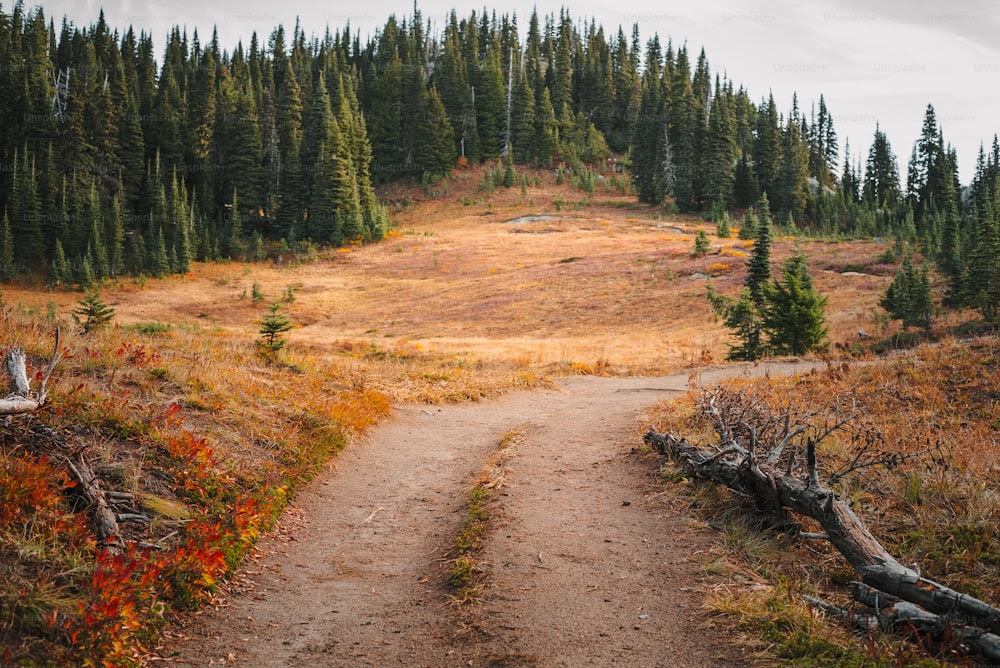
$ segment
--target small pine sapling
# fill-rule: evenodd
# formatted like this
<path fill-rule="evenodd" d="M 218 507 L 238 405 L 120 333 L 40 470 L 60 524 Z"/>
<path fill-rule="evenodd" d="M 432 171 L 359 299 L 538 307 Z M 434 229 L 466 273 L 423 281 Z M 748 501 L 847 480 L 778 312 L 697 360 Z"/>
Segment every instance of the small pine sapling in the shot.
<path fill-rule="evenodd" d="M 731 237 L 731 230 L 730 219 L 727 213 L 723 213 L 721 219 L 717 222 L 716 231 L 716 235 L 721 239 L 726 239 Z"/>
<path fill-rule="evenodd" d="M 101 300 L 98 291 L 87 291 L 84 299 L 80 300 L 77 307 L 72 312 L 73 319 L 82 328 L 82 333 L 87 334 L 101 328 L 112 320 L 115 314 L 114 309 Z"/>
<path fill-rule="evenodd" d="M 280 312 L 281 305 L 276 302 L 269 307 L 269 311 L 260 321 L 261 325 L 259 332 L 261 338 L 257 343 L 263 353 L 273 359 L 286 345 L 287 341 L 284 335 L 294 327 L 293 323 L 288 316 Z"/>
<path fill-rule="evenodd" d="M 693 252 L 693 257 L 702 257 L 706 255 L 710 249 L 710 246 L 708 237 L 704 230 L 700 229 L 696 233 Z"/>

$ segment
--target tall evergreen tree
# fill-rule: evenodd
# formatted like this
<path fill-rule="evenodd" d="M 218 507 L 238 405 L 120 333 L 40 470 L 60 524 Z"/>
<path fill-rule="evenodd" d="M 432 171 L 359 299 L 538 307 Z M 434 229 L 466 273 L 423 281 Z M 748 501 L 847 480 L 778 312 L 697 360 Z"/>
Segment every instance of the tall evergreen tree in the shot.
<path fill-rule="evenodd" d="M 475 91 L 475 103 L 479 153 L 483 159 L 494 159 L 498 157 L 504 144 L 506 98 L 501 56 L 498 46 L 490 46 L 484 65 L 479 75 Z"/>
<path fill-rule="evenodd" d="M 960 303 L 976 307 L 986 320 L 996 323 L 1000 314 L 1000 209 L 998 209 L 998 194 L 994 185 L 994 191 L 986 199 L 983 206 L 977 211 L 974 238 L 964 264 L 966 269 Z"/>
<path fill-rule="evenodd" d="M 763 193 L 756 206 L 756 236 L 752 254 L 747 263 L 748 273 L 745 284 L 750 293 L 755 304 L 758 308 L 762 307 L 766 299 L 765 288 L 771 278 L 771 271 L 770 252 L 772 240 L 772 221 L 767 193 Z"/>
<path fill-rule="evenodd" d="M 526 162 L 536 158 L 535 145 L 535 109 L 534 94 L 524 73 L 516 73 L 516 85 L 513 91 L 512 98 L 511 139 L 514 158 L 517 162 Z"/>
<path fill-rule="evenodd" d="M 631 175 L 640 201 L 652 204 L 662 204 L 666 195 L 672 195 L 672 182 L 668 185 L 664 177 L 665 171 L 662 167 L 670 147 L 666 102 L 657 70 L 653 69 L 648 71 L 643 83 L 638 115 L 631 139 L 631 152 L 632 158 Z M 673 158 L 671 154 L 670 159 L 672 164 Z"/>
<path fill-rule="evenodd" d="M 898 170 L 895 156 L 892 151 L 886 136 L 876 124 L 874 139 L 867 158 L 864 181 L 863 196 L 868 203 L 877 207 L 894 207 L 900 196 L 900 190 Z M 845 183 L 845 187 L 855 187 L 853 183 Z"/>
<path fill-rule="evenodd" d="M 781 166 L 783 161 L 782 152 L 781 130 L 776 106 L 772 94 L 766 102 L 762 103 L 758 112 L 753 150 L 754 164 L 757 180 L 762 191 L 772 193 L 777 193 L 780 189 Z"/>
<path fill-rule="evenodd" d="M 15 263 L 15 251 L 13 235 L 11 229 L 9 217 L 5 209 L 0 226 L 0 280 L 9 281 L 15 277 L 18 272 Z"/>
<path fill-rule="evenodd" d="M 788 119 L 782 134 L 782 158 L 779 187 L 776 207 L 783 217 L 788 217 L 796 221 L 803 220 L 810 195 L 809 186 L 809 165 L 808 146 L 805 141 L 804 121 L 799 115 L 793 97 L 793 109 Z"/>
<path fill-rule="evenodd" d="M 422 173 L 434 178 L 446 175 L 454 166 L 456 158 L 454 140 L 454 131 L 447 117 L 444 106 L 436 89 L 432 88 L 423 94 L 417 112 L 418 116 L 417 133 L 414 149 L 414 161 Z"/>
<path fill-rule="evenodd" d="M 551 165 L 558 146 L 558 125 L 554 110 L 552 105 L 548 88 L 544 88 L 541 95 L 541 100 L 535 118 L 535 152 L 539 164 L 546 166 Z"/>
<path fill-rule="evenodd" d="M 727 95 L 717 82 L 715 98 L 711 108 L 705 151 L 704 182 L 704 190 L 702 194 L 702 202 L 723 202 L 728 205 L 734 202 L 735 165 L 738 151 L 736 140 L 736 120 Z"/>

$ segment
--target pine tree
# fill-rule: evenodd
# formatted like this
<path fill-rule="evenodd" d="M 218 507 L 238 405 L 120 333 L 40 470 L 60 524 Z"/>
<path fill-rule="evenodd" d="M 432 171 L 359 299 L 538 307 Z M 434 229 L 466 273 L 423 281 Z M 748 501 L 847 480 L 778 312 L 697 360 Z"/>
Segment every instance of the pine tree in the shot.
<path fill-rule="evenodd" d="M 137 85 L 134 66 L 126 70 L 123 65 L 123 79 L 121 83 L 121 102 L 118 143 L 120 148 L 119 155 L 122 166 L 121 172 L 123 193 L 126 204 L 133 207 L 137 205 L 143 176 L 146 150 L 139 114 L 139 107 L 136 98 Z"/>
<path fill-rule="evenodd" d="M 96 185 L 92 179 L 90 189 L 90 194 L 86 209 L 86 216 L 90 224 L 87 240 L 88 254 L 96 278 L 101 279 L 107 277 L 110 273 L 109 259 L 103 233 L 103 223 Z"/>
<path fill-rule="evenodd" d="M 438 178 L 448 174 L 455 164 L 456 156 L 453 128 L 447 117 L 444 106 L 436 89 L 432 88 L 421 96 L 414 148 L 414 162 L 422 174 L 426 174 L 429 178 Z"/>
<path fill-rule="evenodd" d="M 504 77 L 499 49 L 491 45 L 476 86 L 475 93 L 476 123 L 477 123 L 479 152 L 482 159 L 494 159 L 498 157 L 504 144 L 505 116 L 506 103 L 505 96 Z"/>
<path fill-rule="evenodd" d="M 966 270 L 961 303 L 976 307 L 987 321 L 996 323 L 1000 312 L 1000 211 L 998 211 L 997 194 L 995 190 L 986 197 L 982 208 L 977 211 L 974 239 L 965 262 Z"/>
<path fill-rule="evenodd" d="M 401 166 L 406 164 L 406 157 L 403 153 L 401 131 L 403 108 L 400 98 L 404 65 L 391 42 L 398 30 L 393 17 L 382 32 L 382 43 L 379 50 L 379 58 L 374 64 L 374 71 L 367 96 L 367 107 L 370 112 L 367 117 L 368 126 L 372 147 L 374 171 L 377 181 L 384 182 L 399 174 Z M 320 139 L 310 139 L 310 125 L 304 127 L 303 142 L 303 160 L 308 165 L 315 161 L 307 161 L 306 150 L 308 144 L 319 144 Z M 312 110 L 316 109 L 317 97 L 314 91 Z M 315 111 L 310 111 L 310 122 L 314 123 Z"/>
<path fill-rule="evenodd" d="M 248 215 L 255 216 L 263 202 L 261 187 L 262 177 L 263 151 L 256 103 L 249 87 L 249 81 L 241 81 L 231 75 L 223 78 L 220 87 L 221 105 L 217 132 L 219 136 L 212 144 L 218 148 L 214 162 L 221 167 L 221 180 L 218 196 L 223 202 L 234 189 L 239 191 L 243 209 Z"/>
<path fill-rule="evenodd" d="M 172 250 L 176 257 L 176 265 L 174 269 L 176 273 L 185 274 L 190 271 L 190 264 L 193 258 L 194 253 L 192 247 L 191 239 L 192 227 L 190 218 L 186 217 L 178 221 L 174 236 L 174 244 Z M 193 208 L 191 214 L 193 217 Z"/>
<path fill-rule="evenodd" d="M 767 101 L 761 104 L 757 117 L 755 137 L 753 149 L 754 167 L 760 189 L 765 192 L 775 193 L 779 191 L 782 160 L 782 151 L 781 130 L 776 106 L 772 94 Z"/>
<path fill-rule="evenodd" d="M 876 124 L 875 136 L 867 158 L 864 180 L 863 195 L 865 201 L 874 206 L 891 208 L 895 206 L 900 196 L 899 178 L 896 158 L 892 151 L 886 136 Z M 853 183 L 847 186 L 853 188 Z"/>
<path fill-rule="evenodd" d="M 72 312 L 73 319 L 81 328 L 83 334 L 88 334 L 102 328 L 113 320 L 115 313 L 114 309 L 106 304 L 100 297 L 99 292 L 88 290 L 82 300 L 78 301 L 78 305 Z"/>
<path fill-rule="evenodd" d="M 919 271 L 913 266 L 912 253 L 907 253 L 893 281 L 880 301 L 880 306 L 889 312 L 890 318 L 901 320 L 904 327 L 919 326 L 926 330 L 930 330 L 932 305 L 928 268 L 925 264 Z"/>
<path fill-rule="evenodd" d="M 15 152 L 14 163 L 14 178 L 11 195 L 12 207 L 10 213 L 12 220 L 17 221 L 12 227 L 14 243 L 19 255 L 29 268 L 39 266 L 44 251 L 41 218 L 41 204 L 38 197 L 37 183 L 37 174 L 34 160 L 26 149 L 22 149 L 20 157 Z"/>
<path fill-rule="evenodd" d="M 17 269 L 15 265 L 15 255 L 14 240 L 11 229 L 9 217 L 5 209 L 2 219 L 2 224 L 0 224 L 0 279 L 7 281 L 12 280 L 17 274 Z"/>
<path fill-rule="evenodd" d="M 435 84 L 455 132 L 454 143 L 456 149 L 469 159 L 476 159 L 475 155 L 470 153 L 475 143 L 469 144 L 470 137 L 476 134 L 475 125 L 475 114 L 472 102 L 472 89 L 470 84 L 468 67 L 462 49 L 460 29 L 455 11 L 449 13 L 449 21 L 446 27 L 441 57 L 435 70 Z"/>
<path fill-rule="evenodd" d="M 813 286 L 806 257 L 797 250 L 782 266 L 781 278 L 771 281 L 765 290 L 765 303 L 761 313 L 761 326 L 767 337 L 767 346 L 774 355 L 802 355 L 822 347 L 825 343 L 828 330 L 825 324 L 825 307 L 828 299 L 816 292 Z"/>
<path fill-rule="evenodd" d="M 693 254 L 694 257 L 701 257 L 707 254 L 710 249 L 710 243 L 707 235 L 704 230 L 699 229 L 696 234 L 694 245 Z"/>
<path fill-rule="evenodd" d="M 769 205 L 767 194 L 763 193 L 757 204 L 757 220 L 755 241 L 752 254 L 747 264 L 748 274 L 744 286 L 749 290 L 755 304 L 758 308 L 762 307 L 765 301 L 765 287 L 771 278 L 770 250 L 772 239 L 772 225 Z"/>
<path fill-rule="evenodd" d="M 742 240 L 750 240 L 756 237 L 757 231 L 758 219 L 752 210 L 749 210 L 744 213 L 739 231 L 738 238 Z"/>
<path fill-rule="evenodd" d="M 158 278 L 167 274 L 170 270 L 170 263 L 163 229 L 161 226 L 157 232 L 155 245 L 150 259 L 150 270 L 153 276 Z"/>
<path fill-rule="evenodd" d="M 720 217 L 716 227 L 716 235 L 721 239 L 726 239 L 731 237 L 731 225 L 729 216 L 727 212 L 723 212 L 722 216 Z"/>
<path fill-rule="evenodd" d="M 121 190 L 115 196 L 112 202 L 110 212 L 107 218 L 107 243 L 111 277 L 116 277 L 124 273 L 125 269 L 124 254 L 125 231 L 123 194 Z"/>
<path fill-rule="evenodd" d="M 950 179 L 945 179 L 941 189 L 939 202 L 941 219 L 940 247 L 937 260 L 938 268 L 955 283 L 959 279 L 962 268 L 960 254 L 962 229 L 958 206 L 958 197 L 953 184 Z"/>
<path fill-rule="evenodd" d="M 230 259 L 236 259 L 242 253 L 244 233 L 239 208 L 238 192 L 234 189 L 232 196 L 231 204 L 228 208 L 229 212 L 229 217 L 225 239 L 225 251 Z"/>
<path fill-rule="evenodd" d="M 90 258 L 91 253 L 88 246 L 87 252 L 83 255 L 77 258 L 76 265 L 77 269 L 76 274 L 77 283 L 84 288 L 90 288 L 93 284 L 95 279 Z"/>
<path fill-rule="evenodd" d="M 302 180 L 301 145 L 303 138 L 301 92 L 293 68 L 284 60 L 284 68 L 277 68 L 283 76 L 277 99 L 277 128 L 280 163 L 278 171 L 279 185 L 279 200 L 277 206 L 277 235 L 286 236 L 294 223 L 301 218 L 303 206 L 302 199 Z"/>
<path fill-rule="evenodd" d="M 668 126 L 665 102 L 660 83 L 654 69 L 644 79 L 637 119 L 631 139 L 632 179 L 640 201 L 652 204 L 662 204 L 666 196 L 673 193 L 673 159 L 667 130 Z"/>
<path fill-rule="evenodd" d="M 517 180 L 517 176 L 514 167 L 513 151 L 508 144 L 505 160 L 504 158 L 505 167 L 503 179 L 502 183 L 505 188 L 510 188 L 514 186 Z"/>
<path fill-rule="evenodd" d="M 338 77 L 337 93 L 335 110 L 338 121 L 337 127 L 338 133 L 334 140 L 335 152 L 333 158 L 335 166 L 335 178 L 333 186 L 336 194 L 338 214 L 340 218 L 339 234 L 340 238 L 331 238 L 332 243 L 339 245 L 344 240 L 361 242 L 364 236 L 364 227 L 361 183 L 363 179 L 359 173 L 359 155 L 361 132 L 355 112 L 348 100 L 347 84 L 342 77 Z M 450 146 L 450 131 L 442 136 L 445 146 Z"/>
<path fill-rule="evenodd" d="M 551 165 L 558 146 L 558 125 L 554 110 L 552 105 L 548 88 L 544 88 L 541 95 L 541 100 L 535 118 L 535 153 L 536 159 L 540 165 L 547 166 Z"/>
<path fill-rule="evenodd" d="M 780 188 L 777 192 L 776 209 L 783 214 L 789 214 L 794 221 L 803 219 L 810 196 L 809 187 L 809 163 L 808 146 L 804 139 L 804 121 L 799 115 L 793 99 L 793 108 L 782 135 L 782 158 L 780 174 Z"/>
<path fill-rule="evenodd" d="M 261 319 L 259 333 L 261 338 L 257 343 L 263 353 L 273 359 L 288 344 L 284 335 L 294 327 L 289 317 L 280 311 L 281 305 L 275 301 L 269 308 L 269 312 Z"/>
<path fill-rule="evenodd" d="M 914 198 L 915 217 L 918 221 L 935 208 L 941 206 L 940 200 L 946 177 L 945 166 L 945 148 L 933 106 L 928 104 L 925 113 L 920 136 L 915 144 L 909 177 L 908 188 Z"/>
<path fill-rule="evenodd" d="M 535 111 L 534 94 L 523 72 L 517 75 L 517 84 L 514 90 L 513 95 L 511 138 L 514 158 L 518 162 L 522 163 L 536 158 L 535 141 Z"/>
<path fill-rule="evenodd" d="M 738 298 L 732 299 L 719 295 L 709 282 L 708 287 L 708 297 L 717 316 L 722 317 L 724 325 L 731 330 L 738 342 L 731 345 L 726 360 L 757 360 L 764 356 L 766 351 L 762 334 L 762 323 L 759 309 L 750 290 L 745 287 L 741 289 Z"/>
<path fill-rule="evenodd" d="M 48 284 L 53 287 L 69 283 L 72 279 L 71 270 L 63 249 L 61 241 L 57 239 L 55 248 L 48 272 Z"/>
<path fill-rule="evenodd" d="M 820 94 L 818 114 L 812 116 L 808 134 L 809 150 L 809 172 L 817 181 L 821 188 L 832 187 L 836 179 L 836 173 L 838 158 L 837 136 L 833 126 L 833 119 L 826 106 L 824 96 Z"/>
<path fill-rule="evenodd" d="M 702 120 L 698 113 L 703 106 L 696 97 L 692 84 L 686 48 L 682 48 L 678 53 L 677 60 L 670 85 L 668 114 L 670 119 L 670 128 L 669 141 L 674 172 L 673 195 L 676 205 L 683 211 L 696 210 L 701 193 L 699 188 L 701 165 L 701 157 L 698 146 L 699 130 Z"/>
<path fill-rule="evenodd" d="M 735 165 L 738 152 L 736 141 L 736 118 L 730 107 L 729 97 L 720 88 L 718 83 L 707 132 L 706 160 L 703 191 L 700 196 L 704 202 L 723 201 L 727 206 L 734 201 Z"/>
<path fill-rule="evenodd" d="M 563 108 L 570 110 L 572 102 L 572 46 L 573 30 L 568 11 L 561 9 L 556 47 L 552 64 L 553 79 L 551 87 L 552 107 L 562 113 Z M 559 121 L 565 121 L 566 117 L 560 116 Z"/>
<path fill-rule="evenodd" d="M 343 98 L 350 110 L 351 120 L 349 141 L 351 145 L 352 161 L 354 169 L 354 178 L 357 185 L 363 240 L 370 242 L 382 240 L 390 226 L 389 216 L 386 208 L 379 203 L 371 179 L 372 150 L 363 113 L 351 79 L 346 77 Z"/>

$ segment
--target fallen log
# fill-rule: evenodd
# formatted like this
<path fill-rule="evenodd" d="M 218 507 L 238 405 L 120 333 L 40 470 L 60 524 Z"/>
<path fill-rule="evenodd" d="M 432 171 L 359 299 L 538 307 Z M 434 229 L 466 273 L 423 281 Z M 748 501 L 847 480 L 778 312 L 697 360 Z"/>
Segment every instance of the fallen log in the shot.
<path fill-rule="evenodd" d="M 0 400 L 0 417 L 23 414 L 37 411 L 45 404 L 47 397 L 46 386 L 57 361 L 60 338 L 60 330 L 57 326 L 55 333 L 55 342 L 53 352 L 47 369 L 42 379 L 37 393 L 32 393 L 26 370 L 26 358 L 24 353 L 21 349 L 16 347 L 10 350 L 6 356 L 5 365 L 11 380 L 11 393 L 5 398 Z"/>
<path fill-rule="evenodd" d="M 849 621 L 853 627 L 866 631 L 878 629 L 889 631 L 912 630 L 928 636 L 937 641 L 957 642 L 964 653 L 975 653 L 996 661 L 1000 661 L 1000 636 L 973 626 L 956 625 L 955 621 L 944 616 L 931 613 L 918 606 L 859 582 L 851 582 L 852 598 L 867 608 L 860 612 L 830 604 L 810 596 L 803 596 L 808 603 L 836 617 Z"/>
<path fill-rule="evenodd" d="M 862 520 L 836 493 L 819 483 L 815 461 L 815 441 L 805 443 L 807 470 L 802 476 L 790 474 L 791 466 L 783 470 L 755 457 L 751 448 L 744 448 L 732 438 L 724 438 L 717 451 L 699 447 L 683 439 L 651 430 L 645 435 L 645 441 L 663 454 L 679 460 L 694 474 L 725 485 L 741 494 L 752 497 L 763 508 L 788 509 L 819 522 L 827 538 L 867 584 L 885 593 L 919 606 L 925 614 L 948 622 L 960 637 L 970 636 L 969 644 L 988 656 L 1000 658 L 992 652 L 999 650 L 1000 609 L 921 576 L 918 572 L 899 563 L 870 532 Z M 971 638 L 980 636 L 985 639 L 972 642 Z"/>
<path fill-rule="evenodd" d="M 113 552 L 119 551 L 121 547 L 117 540 L 120 531 L 116 514 L 109 504 L 106 492 L 102 488 L 96 475 L 80 453 L 75 462 L 66 457 L 62 457 L 78 485 L 73 489 L 83 500 L 91 510 L 91 522 L 94 532 L 99 544 L 108 548 Z"/>

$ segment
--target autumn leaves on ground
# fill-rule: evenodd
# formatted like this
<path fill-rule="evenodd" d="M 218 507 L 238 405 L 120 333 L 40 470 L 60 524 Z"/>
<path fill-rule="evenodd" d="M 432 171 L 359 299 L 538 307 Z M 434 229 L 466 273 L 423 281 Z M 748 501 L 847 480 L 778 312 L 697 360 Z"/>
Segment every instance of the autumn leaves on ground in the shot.
<path fill-rule="evenodd" d="M 398 187 L 380 194 L 394 209 L 394 231 L 379 245 L 320 252 L 318 258 L 254 264 L 198 264 L 186 275 L 143 283 L 127 280 L 101 286 L 101 297 L 116 309 L 115 326 L 86 336 L 77 333 L 69 314 L 81 293 L 3 285 L 2 341 L 26 347 L 36 372 L 50 351 L 52 330 L 60 323 L 66 333 L 63 353 L 50 387 L 51 403 L 42 413 L 0 425 L 0 637 L 4 662 L 125 663 L 149 656 L 171 615 L 201 606 L 283 508 L 291 494 L 345 444 L 388 415 L 394 403 L 480 401 L 514 389 L 547 386 L 560 375 L 660 375 L 723 361 L 728 341 L 705 297 L 708 276 L 720 292 L 733 295 L 742 281 L 748 242 L 715 237 L 715 226 L 639 205 L 615 187 L 615 175 L 601 175 L 592 195 L 569 184 L 556 185 L 553 172 L 529 172 L 526 188 L 481 189 L 485 168 L 460 171 L 429 189 Z M 929 349 L 906 361 L 808 377 L 795 386 L 805 394 L 858 393 L 898 436 L 898 448 L 925 437 L 948 439 L 953 459 L 948 471 L 881 473 L 851 491 L 868 517 L 877 517 L 902 552 L 967 585 L 975 571 L 986 599 L 997 600 L 995 502 L 986 498 L 996 470 L 996 348 L 991 342 Z M 810 258 L 816 288 L 830 297 L 827 310 L 834 353 L 889 334 L 875 308 L 895 269 L 885 263 L 890 244 L 873 241 L 798 241 Z M 95 544 L 63 463 L 82 456 L 114 495 L 115 511 L 132 515 L 113 549 Z M 297 324 L 276 364 L 260 357 L 255 342 L 260 319 L 273 301 Z M 814 624 L 808 614 L 762 621 L 746 610 L 750 603 L 735 594 L 714 596 L 717 609 L 740 609 L 748 635 L 761 634 L 753 624 Z M 764 537 L 755 573 L 773 589 L 793 587 L 783 570 L 769 567 L 771 543 Z M 744 572 L 745 542 L 717 553 L 720 573 Z M 697 428 L 682 408 L 664 408 L 668 429 Z M 831 565 L 807 578 L 807 586 L 833 586 L 837 569 Z M 709 231 L 710 254 L 692 257 L 696 229 Z M 774 250 L 777 261 L 791 253 L 794 240 L 779 237 Z M 901 429 L 901 417 L 921 426 L 920 430 Z M 850 642 L 838 636 L 827 641 L 838 648 Z"/>

